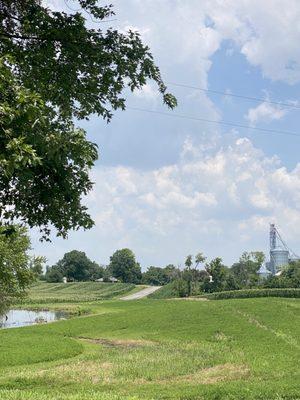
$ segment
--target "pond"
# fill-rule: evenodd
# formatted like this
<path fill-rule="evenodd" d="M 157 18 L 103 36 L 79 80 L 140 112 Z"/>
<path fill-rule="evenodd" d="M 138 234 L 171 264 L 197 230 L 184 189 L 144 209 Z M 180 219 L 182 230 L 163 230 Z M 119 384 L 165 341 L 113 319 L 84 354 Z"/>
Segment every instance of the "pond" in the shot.
<path fill-rule="evenodd" d="M 33 311 L 16 309 L 12 309 L 5 314 L 0 317 L 0 328 L 13 328 L 25 326 L 32 325 L 40 323 L 45 323 L 67 318 L 67 313 L 62 311 Z"/>

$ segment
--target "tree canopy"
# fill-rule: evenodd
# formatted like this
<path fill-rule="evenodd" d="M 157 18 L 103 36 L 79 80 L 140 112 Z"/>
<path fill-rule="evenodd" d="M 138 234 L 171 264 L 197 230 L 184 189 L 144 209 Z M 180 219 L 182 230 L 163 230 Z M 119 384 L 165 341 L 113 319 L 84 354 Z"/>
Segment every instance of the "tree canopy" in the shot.
<path fill-rule="evenodd" d="M 147 271 L 143 273 L 143 283 L 153 285 L 162 285 L 160 286 L 167 284 L 180 275 L 180 272 L 178 268 L 177 268 L 173 265 L 167 265 L 167 266 L 163 268 L 159 267 L 151 266 L 147 269 Z"/>
<path fill-rule="evenodd" d="M 115 251 L 113 255 L 110 257 L 110 261 L 109 268 L 111 272 L 114 277 L 119 279 L 125 283 L 140 283 L 142 277 L 140 264 L 136 262 L 134 253 L 129 248 L 125 248 L 120 250 Z"/>
<path fill-rule="evenodd" d="M 110 122 L 114 110 L 125 109 L 124 89 L 140 89 L 150 78 L 156 82 L 164 102 L 171 108 L 176 105 L 176 99 L 168 93 L 149 49 L 142 41 L 138 33 L 131 31 L 123 33 L 114 29 L 88 28 L 84 16 L 80 11 L 71 13 L 52 11 L 37 0 L 0 0 L 0 211 L 1 224 L 8 224 L 16 218 L 32 227 L 38 225 L 44 238 L 48 237 L 52 225 L 59 235 L 65 237 L 70 229 L 91 228 L 93 222 L 82 202 L 82 197 L 92 189 L 89 172 L 98 156 L 97 146 L 87 140 L 85 132 L 74 125 L 74 120 L 87 119 L 92 112 Z M 111 5 L 98 6 L 96 0 L 79 0 L 80 7 L 99 23 L 115 14 Z"/>
<path fill-rule="evenodd" d="M 241 288 L 246 287 L 251 287 L 257 284 L 259 279 L 258 272 L 261 266 L 264 261 L 265 257 L 263 253 L 258 251 L 253 252 L 244 252 L 237 263 L 234 263 L 231 268 L 231 271 L 237 283 Z"/>
<path fill-rule="evenodd" d="M 15 226 L 12 234 L 6 235 L 2 226 L 0 229 L 0 307 L 2 307 L 4 303 L 10 302 L 13 298 L 21 296 L 25 293 L 27 287 L 34 279 L 36 275 L 36 271 L 40 271 L 40 267 L 44 259 L 39 257 L 32 257 L 27 253 L 30 249 L 30 240 L 25 227 Z"/>
<path fill-rule="evenodd" d="M 103 269 L 97 263 L 92 261 L 86 256 L 85 252 L 78 251 L 76 250 L 72 250 L 64 255 L 62 259 L 58 261 L 55 265 L 48 269 L 46 275 L 46 280 L 50 282 L 58 282 L 62 281 L 62 278 L 65 277 L 70 281 L 83 281 L 94 280 L 99 278 L 103 276 Z"/>

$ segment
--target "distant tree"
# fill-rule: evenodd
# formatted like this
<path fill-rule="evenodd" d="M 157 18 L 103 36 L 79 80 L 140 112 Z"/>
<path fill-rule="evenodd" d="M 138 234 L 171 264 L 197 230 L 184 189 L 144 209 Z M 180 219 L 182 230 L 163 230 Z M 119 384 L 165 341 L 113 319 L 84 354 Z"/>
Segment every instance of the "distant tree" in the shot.
<path fill-rule="evenodd" d="M 189 269 L 190 269 L 193 263 L 192 259 L 193 257 L 192 255 L 188 255 L 186 258 L 185 262 L 185 266 Z"/>
<path fill-rule="evenodd" d="M 222 259 L 218 257 L 206 264 L 206 270 L 211 278 L 207 278 L 204 283 L 203 287 L 204 291 L 209 292 L 221 291 L 224 290 L 226 281 L 227 274 L 227 270 L 226 268 L 222 263 Z"/>
<path fill-rule="evenodd" d="M 172 265 L 169 265 L 164 268 L 150 266 L 147 271 L 142 274 L 143 276 L 143 280 L 142 278 L 143 283 L 153 285 L 163 285 L 167 284 L 173 280 L 177 276 L 179 271 L 176 267 Z"/>
<path fill-rule="evenodd" d="M 186 275 L 191 278 L 191 283 L 188 283 L 188 287 L 190 290 L 190 294 L 198 294 L 201 290 L 201 282 L 203 282 L 207 276 L 208 275 L 206 271 L 204 270 L 200 270 L 198 269 L 201 263 L 202 265 L 206 259 L 206 257 L 202 254 L 204 253 L 199 252 L 195 257 L 194 267 L 190 267 L 190 269 L 189 270 L 184 272 L 184 276 Z"/>
<path fill-rule="evenodd" d="M 146 272 L 142 274 L 143 276 L 143 280 L 142 278 L 143 283 L 153 285 L 163 285 L 167 283 L 166 281 L 167 279 L 166 275 L 164 272 L 163 268 L 156 267 L 152 266 L 150 266 Z"/>
<path fill-rule="evenodd" d="M 168 264 L 164 269 L 166 274 L 168 278 L 168 282 L 170 282 L 179 277 L 180 275 L 180 271 L 179 267 L 176 267 L 176 266 L 172 264 Z"/>
<path fill-rule="evenodd" d="M 237 284 L 240 288 L 247 287 L 252 287 L 257 286 L 259 281 L 259 277 L 258 272 L 266 256 L 261 252 L 255 251 L 257 252 L 244 252 L 240 258 L 238 262 L 232 265 L 231 270 Z"/>
<path fill-rule="evenodd" d="M 205 262 L 206 258 L 203 254 L 204 253 L 199 252 L 195 257 L 195 261 L 196 269 L 201 263 Z"/>
<path fill-rule="evenodd" d="M 129 248 L 125 248 L 120 250 L 115 251 L 113 255 L 110 258 L 110 262 L 109 266 L 110 270 L 114 277 L 115 277 L 126 283 L 140 283 L 142 276 L 140 265 L 136 261 L 134 253 Z"/>
<path fill-rule="evenodd" d="M 74 250 L 65 254 L 63 258 L 56 263 L 47 273 L 46 275 L 50 273 L 53 268 L 55 271 L 59 271 L 61 275 L 71 281 L 85 281 L 97 279 L 99 277 L 101 277 L 103 272 L 98 264 L 92 261 L 86 256 L 85 252 L 81 252 L 76 250 Z M 55 276 L 59 276 L 56 272 Z M 46 277 L 47 281 L 49 279 Z"/>
<path fill-rule="evenodd" d="M 189 297 L 191 294 L 192 288 L 192 284 L 193 276 L 191 271 L 191 267 L 193 263 L 192 259 L 193 257 L 192 255 L 188 255 L 186 258 L 185 263 L 186 268 L 183 274 L 183 278 L 185 279 L 187 283 L 187 287 L 188 295 Z"/>
<path fill-rule="evenodd" d="M 7 235 L 6 232 L 6 228 L 1 227 L 0 230 L 0 308 L 5 303 L 16 297 L 24 295 L 28 286 L 35 280 L 35 274 L 31 268 L 34 264 L 34 263 L 28 253 L 30 249 L 30 240 L 26 228 L 15 225 L 13 232 Z"/>
<path fill-rule="evenodd" d="M 230 271 L 226 271 L 229 273 L 226 276 L 224 284 L 224 290 L 238 290 L 240 288 L 233 274 Z"/>
<path fill-rule="evenodd" d="M 271 288 L 300 288 L 300 261 L 292 261 L 289 265 L 283 268 L 281 274 L 277 276 L 269 276 L 263 283 L 264 287 Z"/>
<path fill-rule="evenodd" d="M 291 261 L 289 265 L 284 268 L 283 268 L 282 272 L 281 277 L 289 282 L 289 287 L 298 288 L 300 288 L 300 261 L 298 260 L 296 261 Z"/>
<path fill-rule="evenodd" d="M 101 265 L 99 266 L 96 262 L 92 262 L 89 269 L 89 280 L 94 281 L 101 278 L 104 278 L 105 271 L 105 267 Z"/>
<path fill-rule="evenodd" d="M 51 267 L 53 268 L 49 268 L 45 275 L 45 278 L 47 282 L 52 283 L 59 283 L 63 281 L 63 278 L 64 276 L 59 267 L 55 266 Z"/>
<path fill-rule="evenodd" d="M 36 278 L 40 278 L 42 276 L 43 272 L 43 267 L 46 261 L 46 258 L 42 256 L 34 256 L 30 261 L 30 268 Z"/>

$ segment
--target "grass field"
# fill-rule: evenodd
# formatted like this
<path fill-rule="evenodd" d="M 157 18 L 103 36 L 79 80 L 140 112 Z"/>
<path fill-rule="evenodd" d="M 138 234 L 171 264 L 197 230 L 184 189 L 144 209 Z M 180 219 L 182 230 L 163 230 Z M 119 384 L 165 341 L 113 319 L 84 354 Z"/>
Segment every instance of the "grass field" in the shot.
<path fill-rule="evenodd" d="M 116 298 L 133 292 L 135 288 L 135 284 L 119 283 L 87 282 L 66 283 L 68 284 L 60 283 L 54 283 L 38 282 L 31 287 L 28 298 L 25 299 L 26 303 L 66 303 L 70 302 L 74 303 L 79 302 L 88 302 L 92 301 Z M 138 286 L 139 290 L 144 286 Z"/>
<path fill-rule="evenodd" d="M 169 300 L 109 301 L 87 303 L 92 314 L 50 324 L 0 331 L 0 399 L 15 400 L 87 400 L 188 399 L 275 399 L 300 399 L 300 299 L 260 298 L 256 299 L 206 301 Z"/>

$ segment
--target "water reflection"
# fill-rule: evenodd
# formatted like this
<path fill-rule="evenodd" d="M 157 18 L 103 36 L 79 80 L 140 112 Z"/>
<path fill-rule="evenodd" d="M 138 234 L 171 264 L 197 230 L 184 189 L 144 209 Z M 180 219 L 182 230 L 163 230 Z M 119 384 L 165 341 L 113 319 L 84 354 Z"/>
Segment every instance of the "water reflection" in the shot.
<path fill-rule="evenodd" d="M 9 311 L 5 314 L 0 317 L 0 328 L 11 328 L 32 325 L 40 323 L 44 323 L 66 318 L 67 314 L 61 311 L 39 311 L 19 310 L 15 309 Z"/>

